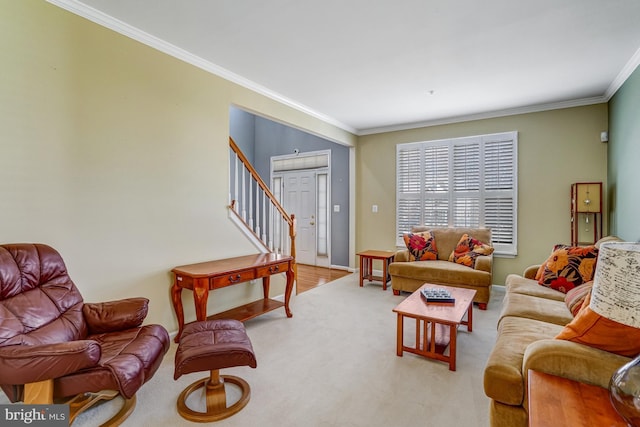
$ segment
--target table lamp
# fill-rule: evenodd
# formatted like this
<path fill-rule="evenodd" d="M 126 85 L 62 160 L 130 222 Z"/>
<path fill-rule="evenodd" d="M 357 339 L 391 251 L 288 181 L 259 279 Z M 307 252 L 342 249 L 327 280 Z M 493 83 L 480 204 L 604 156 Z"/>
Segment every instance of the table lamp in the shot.
<path fill-rule="evenodd" d="M 593 285 L 590 306 L 592 310 L 606 318 L 631 327 L 640 328 L 640 243 L 612 242 L 601 244 Z M 630 426 L 640 427 L 640 355 L 635 359 L 621 367 L 612 377 L 609 384 L 610 398 L 615 409 Z"/>

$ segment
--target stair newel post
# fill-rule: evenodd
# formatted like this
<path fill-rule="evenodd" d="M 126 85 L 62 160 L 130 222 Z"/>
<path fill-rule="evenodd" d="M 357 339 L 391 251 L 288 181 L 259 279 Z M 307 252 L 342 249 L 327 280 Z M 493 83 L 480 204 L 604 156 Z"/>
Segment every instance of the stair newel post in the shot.
<path fill-rule="evenodd" d="M 296 223 L 295 214 L 291 214 L 290 216 L 291 220 L 289 224 L 289 228 L 290 248 L 290 254 L 294 259 L 296 254 L 295 247 L 296 227 Z"/>

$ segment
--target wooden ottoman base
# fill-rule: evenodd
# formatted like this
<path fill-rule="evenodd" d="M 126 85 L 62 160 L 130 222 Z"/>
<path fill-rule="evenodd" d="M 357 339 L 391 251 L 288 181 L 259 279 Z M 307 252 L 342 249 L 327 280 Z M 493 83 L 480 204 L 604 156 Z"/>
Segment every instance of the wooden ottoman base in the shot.
<path fill-rule="evenodd" d="M 178 398 L 177 405 L 178 413 L 184 418 L 190 421 L 199 422 L 211 422 L 221 420 L 233 415 L 238 412 L 246 406 L 250 399 L 250 386 L 246 381 L 238 377 L 229 375 L 220 375 L 218 370 L 212 370 L 209 378 L 204 378 L 193 383 L 182 391 Z M 206 403 L 206 412 L 202 412 L 194 411 L 186 405 L 186 401 L 191 393 L 204 387 L 205 389 Z M 227 408 L 225 387 L 225 383 L 229 383 L 234 384 L 241 389 L 242 394 L 239 400 Z"/>
<path fill-rule="evenodd" d="M 195 382 L 182 391 L 177 402 L 178 413 L 184 418 L 190 421 L 201 422 L 209 422 L 221 420 L 231 416 L 238 412 L 248 404 L 250 396 L 250 388 L 248 383 L 240 378 L 228 375 L 221 376 L 219 370 L 236 366 L 248 366 L 255 368 L 257 364 L 251 343 L 242 323 L 236 320 L 228 319 L 218 319 L 192 322 L 184 327 L 176 353 L 174 379 L 178 379 L 183 374 L 195 372 L 210 372 L 209 378 L 204 378 Z M 187 406 L 186 401 L 193 391 L 204 388 L 206 403 L 206 412 L 195 411 Z M 240 388 L 241 398 L 236 402 L 227 408 L 227 397 L 225 389 L 225 383 L 234 384 Z"/>

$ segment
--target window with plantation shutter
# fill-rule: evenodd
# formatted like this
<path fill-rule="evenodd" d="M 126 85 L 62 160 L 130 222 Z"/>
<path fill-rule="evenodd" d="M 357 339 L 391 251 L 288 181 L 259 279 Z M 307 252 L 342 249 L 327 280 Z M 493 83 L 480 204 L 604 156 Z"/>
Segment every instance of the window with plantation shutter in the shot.
<path fill-rule="evenodd" d="M 402 199 L 397 201 L 397 227 L 405 229 L 411 228 L 411 224 L 415 224 L 421 222 L 422 201 L 420 196 L 422 189 L 421 171 L 423 168 L 420 144 L 405 144 L 404 150 L 397 152 L 397 169 L 398 173 L 397 186 L 404 196 Z"/>
<path fill-rule="evenodd" d="M 495 254 L 517 255 L 516 225 L 517 189 L 517 132 L 503 133 L 454 139 L 402 144 L 397 145 L 397 206 L 396 237 L 398 247 L 404 245 L 402 235 L 416 225 L 435 227 L 491 227 Z"/>

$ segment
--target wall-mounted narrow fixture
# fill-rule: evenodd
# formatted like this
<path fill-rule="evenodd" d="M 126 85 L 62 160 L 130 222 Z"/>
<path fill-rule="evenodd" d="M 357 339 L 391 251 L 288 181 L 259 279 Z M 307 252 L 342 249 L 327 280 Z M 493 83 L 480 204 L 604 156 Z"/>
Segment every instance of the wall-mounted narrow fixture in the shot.
<path fill-rule="evenodd" d="M 608 142 L 609 138 L 608 131 L 602 131 L 600 135 L 601 142 L 605 143 Z"/>

